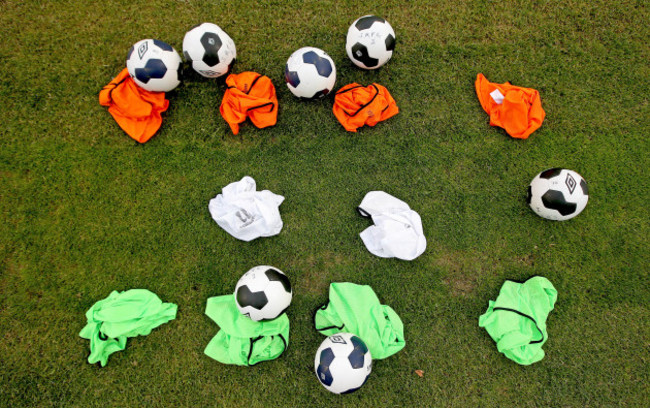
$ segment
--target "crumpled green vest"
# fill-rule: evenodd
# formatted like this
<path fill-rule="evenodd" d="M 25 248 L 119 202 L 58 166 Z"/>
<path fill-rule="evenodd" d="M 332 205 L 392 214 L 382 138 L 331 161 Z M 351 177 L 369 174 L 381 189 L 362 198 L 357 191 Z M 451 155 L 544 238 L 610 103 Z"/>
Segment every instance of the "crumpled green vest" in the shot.
<path fill-rule="evenodd" d="M 234 294 L 208 298 L 205 312 L 221 329 L 206 346 L 204 353 L 210 357 L 222 363 L 247 366 L 251 366 L 260 362 L 274 359 L 280 356 L 288 346 L 289 338 L 289 320 L 286 313 L 270 321 L 254 321 L 240 312 L 236 305 Z"/>
<path fill-rule="evenodd" d="M 492 338 L 497 344 L 497 350 L 512 360 L 523 365 L 528 365 L 540 361 L 545 355 L 542 347 L 548 338 L 546 327 L 546 320 L 557 299 L 557 291 L 548 279 L 537 275 L 523 283 L 506 281 L 502 287 L 496 301 L 489 301 L 488 309 L 479 319 L 479 327 L 484 327 Z"/>
<path fill-rule="evenodd" d="M 90 340 L 90 354 L 87 361 L 92 364 L 99 362 L 102 367 L 106 365 L 109 357 L 112 353 L 123 350 L 126 345 L 127 338 L 147 335 L 155 328 L 171 320 L 175 319 L 177 311 L 177 305 L 170 303 L 163 303 L 156 294 L 144 289 L 134 289 L 123 292 L 113 291 L 108 297 L 95 303 L 86 313 L 87 324 L 79 334 L 82 338 Z"/>
<path fill-rule="evenodd" d="M 373 359 L 383 359 L 396 353 L 405 346 L 404 329 L 402 321 L 393 309 L 386 305 L 381 305 L 374 291 L 370 286 L 346 282 L 342 283 L 331 283 L 329 293 L 329 301 L 315 312 L 314 321 L 316 330 L 327 336 L 341 332 L 346 332 L 354 334 L 361 338 L 368 348 Z"/>

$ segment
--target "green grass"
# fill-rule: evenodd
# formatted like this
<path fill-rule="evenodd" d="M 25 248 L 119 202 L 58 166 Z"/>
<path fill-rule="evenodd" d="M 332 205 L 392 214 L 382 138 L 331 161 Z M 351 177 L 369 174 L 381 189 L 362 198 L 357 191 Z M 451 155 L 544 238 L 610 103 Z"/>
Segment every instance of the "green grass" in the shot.
<path fill-rule="evenodd" d="M 434 407 L 644 406 L 649 399 L 649 196 L 649 7 L 644 1 L 435 1 L 415 1 L 402 4 L 374 1 L 121 1 L 109 2 L 0 0 L 0 406 L 128 406 L 327 407 L 336 405 Z M 251 70 L 268 75 L 275 83 L 281 107 L 277 126 L 259 131 L 248 121 L 234 137 L 217 111 L 226 85 L 192 75 L 172 94 L 160 133 L 143 146 L 127 137 L 97 101 L 98 91 L 122 69 L 127 49 L 140 38 L 160 38 L 180 50 L 186 29 L 205 20 L 219 24 L 237 43 L 236 73 Z M 372 377 L 361 391 L 343 398 L 327 393 L 313 376 L 313 356 L 322 338 L 313 328 L 312 311 L 326 300 L 329 282 L 346 281 L 371 285 L 382 302 L 394 308 L 405 323 L 406 348 L 388 359 L 374 362 Z M 289 349 L 279 359 L 250 368 L 223 365 L 203 355 L 203 349 L 219 328 L 204 314 L 206 298 L 231 292 L 240 274 L 256 264 L 273 264 L 289 274 L 294 288 Z M 396 117 L 355 134 L 345 132 L 331 112 L 332 99 L 308 103 L 297 101 L 283 84 L 283 64 L 294 49 L 309 45 L 325 49 L 337 63 L 337 85 L 378 82 L 388 88 L 401 110 Z M 506 279 L 524 280 L 537 274 L 549 278 L 560 294 L 549 320 L 544 360 L 523 368 L 502 356 L 477 320 Z M 143 337 L 130 339 L 125 351 L 112 355 L 106 368 L 87 364 L 88 343 L 77 335 L 85 323 L 84 311 L 112 291 L 144 287 L 179 306 L 178 318 Z M 376 258 L 366 250 L 357 234 L 370 224 L 353 210 L 370 190 L 383 190 L 402 199 L 422 216 L 428 250 L 413 262 Z M 280 209 L 285 226 L 279 236 L 243 243 L 226 234 L 211 220 L 206 204 L 223 186 L 246 175 L 254 176 L 259 187 L 287 197 Z M 525 141 L 511 139 L 502 129 L 490 127 L 472 86 L 479 71 L 493 82 L 507 82 L 539 89 L 547 116 L 543 126 Z M 588 180 L 591 196 L 585 212 L 569 222 L 548 222 L 534 215 L 523 201 L 528 183 L 540 170 L 557 166 L 574 169 Z M 344 36 L 354 18 L 371 13 L 387 17 L 398 35 L 394 58 L 378 71 L 360 71 L 345 57 Z"/>

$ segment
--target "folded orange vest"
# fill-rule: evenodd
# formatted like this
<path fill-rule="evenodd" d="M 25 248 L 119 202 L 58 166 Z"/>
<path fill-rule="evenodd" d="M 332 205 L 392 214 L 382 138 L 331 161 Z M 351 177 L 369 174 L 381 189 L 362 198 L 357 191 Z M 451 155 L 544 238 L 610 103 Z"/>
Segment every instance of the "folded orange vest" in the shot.
<path fill-rule="evenodd" d="M 103 106 L 109 106 L 108 110 L 119 125 L 128 135 L 140 143 L 145 143 L 155 134 L 162 124 L 161 113 L 167 110 L 169 103 L 165 98 L 165 92 L 153 92 L 145 90 L 136 85 L 125 68 L 106 86 L 99 92 L 99 103 Z"/>
<path fill-rule="evenodd" d="M 356 132 L 358 128 L 367 125 L 372 126 L 397 114 L 399 111 L 395 101 L 386 88 L 381 85 L 374 83 L 366 87 L 355 83 L 346 85 L 336 92 L 333 110 L 335 116 L 347 131 Z"/>
<path fill-rule="evenodd" d="M 508 134 L 514 138 L 525 139 L 542 125 L 546 112 L 542 109 L 539 92 L 534 89 L 514 86 L 509 83 L 499 84 L 489 82 L 480 72 L 475 82 L 476 91 L 482 107 L 490 116 L 490 125 L 504 128 Z"/>
<path fill-rule="evenodd" d="M 256 127 L 261 128 L 275 125 L 277 122 L 278 101 L 276 95 L 275 89 L 269 77 L 253 72 L 244 72 L 239 74 L 231 74 L 227 77 L 226 82 L 228 88 L 225 92 L 220 108 L 220 112 L 222 116 L 228 123 L 234 135 L 239 133 L 239 124 L 245 121 L 247 116 Z"/>

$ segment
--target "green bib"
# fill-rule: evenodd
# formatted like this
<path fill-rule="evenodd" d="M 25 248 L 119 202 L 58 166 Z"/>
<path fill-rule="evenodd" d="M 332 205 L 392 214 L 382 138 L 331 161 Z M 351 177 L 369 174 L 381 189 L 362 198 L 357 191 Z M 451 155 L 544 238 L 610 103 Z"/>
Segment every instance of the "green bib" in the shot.
<path fill-rule="evenodd" d="M 177 311 L 177 305 L 170 303 L 164 303 L 153 293 L 144 289 L 135 289 L 122 292 L 113 291 L 108 297 L 95 303 L 86 313 L 87 324 L 79 334 L 82 338 L 90 340 L 90 354 L 87 361 L 92 364 L 99 362 L 102 367 L 106 365 L 109 357 L 114 352 L 124 350 L 128 336 L 132 337 L 148 335 L 153 329 L 171 320 L 175 319 Z"/>
<path fill-rule="evenodd" d="M 542 346 L 547 341 L 546 320 L 557 299 L 557 291 L 548 279 L 538 276 L 527 280 L 524 284 L 506 280 L 502 287 L 496 301 L 489 301 L 488 309 L 479 319 L 479 327 L 484 327 L 492 338 L 497 344 L 497 350 L 512 360 L 523 365 L 529 365 L 541 360 L 545 356 Z"/>
<path fill-rule="evenodd" d="M 247 366 L 251 366 L 263 361 L 271 360 L 280 356 L 288 346 L 289 336 L 289 320 L 286 313 L 271 321 L 254 321 L 248 317 L 241 314 L 236 304 L 233 294 L 208 298 L 205 312 L 221 329 L 207 345 L 204 352 L 208 356 L 222 363 Z"/>
<path fill-rule="evenodd" d="M 360 285 L 347 283 L 332 283 L 330 286 L 328 303 L 319 308 L 315 313 L 314 320 L 316 330 L 327 336 L 341 332 L 346 332 L 354 334 L 361 338 L 367 346 L 373 359 L 383 359 L 396 353 L 405 347 L 404 330 L 402 321 L 392 308 L 386 305 L 381 305 L 375 293 L 370 286 Z"/>

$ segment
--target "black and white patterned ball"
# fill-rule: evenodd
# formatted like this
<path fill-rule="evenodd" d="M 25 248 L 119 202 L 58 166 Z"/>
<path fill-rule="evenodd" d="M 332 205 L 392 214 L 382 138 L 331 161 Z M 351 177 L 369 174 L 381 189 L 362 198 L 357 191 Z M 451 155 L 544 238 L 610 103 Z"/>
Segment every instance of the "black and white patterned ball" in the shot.
<path fill-rule="evenodd" d="M 315 372 L 318 379 L 323 386 L 332 393 L 341 394 L 353 393 L 364 385 L 372 369 L 372 358 L 367 346 L 358 336 L 348 333 L 339 333 L 330 336 L 322 342 L 316 353 L 315 360 Z"/>
<path fill-rule="evenodd" d="M 134 44 L 130 49 L 127 55 L 126 64 L 128 72 L 138 86 L 146 90 L 156 92 L 167 92 L 172 90 L 180 84 L 180 68 L 182 62 L 180 56 L 172 46 L 162 41 L 154 39 L 144 39 Z"/>
<path fill-rule="evenodd" d="M 561 168 L 552 168 L 541 172 L 532 180 L 528 188 L 528 192 L 527 201 L 533 211 L 540 216 L 547 219 L 562 221 L 570 219 L 576 216 L 582 212 L 586 206 L 589 198 L 588 188 L 586 182 L 581 175 L 574 171 Z"/>
<path fill-rule="evenodd" d="M 185 58 L 191 65 L 194 70 L 201 75 L 208 78 L 215 78 L 220 77 L 230 72 L 236 59 L 236 49 L 235 44 L 231 37 L 217 25 L 212 23 L 203 23 L 194 27 L 185 34 L 183 42 L 183 54 Z"/>
<path fill-rule="evenodd" d="M 346 41 L 346 48 L 347 54 L 354 64 L 363 69 L 377 69 L 386 63 L 392 56 L 395 45 L 395 33 L 392 27 L 385 19 L 372 15 L 366 15 L 353 22 L 348 31 Z"/>
<path fill-rule="evenodd" d="M 265 321 L 272 320 L 280 316 L 290 305 L 292 298 L 292 289 L 288 277 L 280 270 L 271 266 L 261 265 L 253 268 L 246 272 L 237 282 L 234 294 L 237 306 L 241 313 L 249 317 L 255 321 Z"/>
<path fill-rule="evenodd" d="M 336 79 L 336 70 L 334 62 L 330 56 L 322 50 L 314 47 L 304 47 L 295 51 L 289 58 L 285 67 L 285 80 L 290 91 L 296 96 L 302 99 L 315 99 L 323 97 L 333 90 Z"/>

